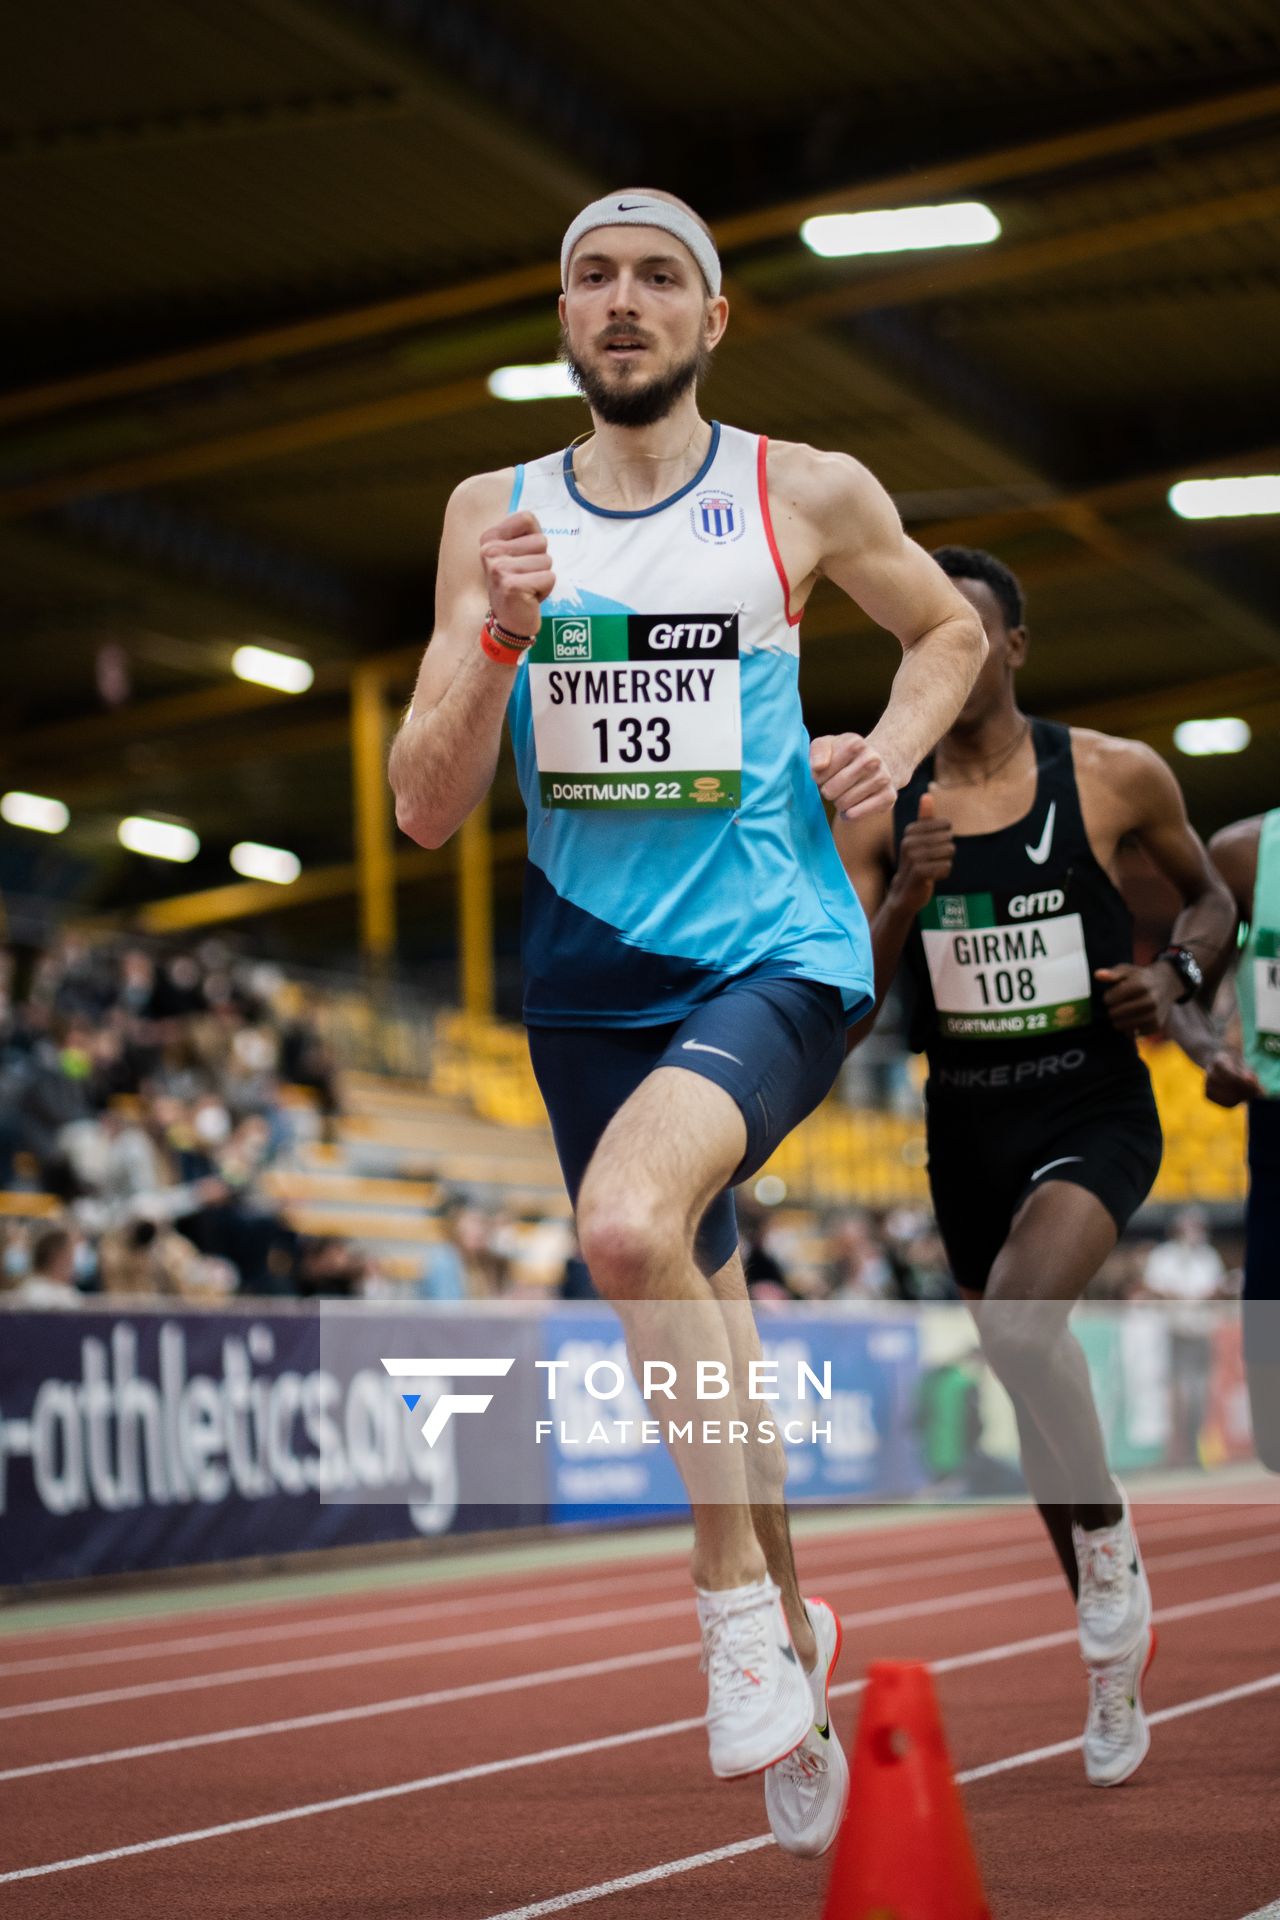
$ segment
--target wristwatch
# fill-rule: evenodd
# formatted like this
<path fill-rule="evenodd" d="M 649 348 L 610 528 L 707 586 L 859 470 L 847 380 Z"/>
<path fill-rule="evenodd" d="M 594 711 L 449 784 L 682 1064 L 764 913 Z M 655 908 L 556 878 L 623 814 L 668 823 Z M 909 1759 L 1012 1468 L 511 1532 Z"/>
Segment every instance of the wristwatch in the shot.
<path fill-rule="evenodd" d="M 1176 1004 L 1185 1004 L 1196 996 L 1203 984 L 1203 972 L 1193 953 L 1183 946 L 1170 945 L 1157 954 L 1156 961 L 1168 962 L 1183 983 L 1184 990 L 1179 997 Z"/>

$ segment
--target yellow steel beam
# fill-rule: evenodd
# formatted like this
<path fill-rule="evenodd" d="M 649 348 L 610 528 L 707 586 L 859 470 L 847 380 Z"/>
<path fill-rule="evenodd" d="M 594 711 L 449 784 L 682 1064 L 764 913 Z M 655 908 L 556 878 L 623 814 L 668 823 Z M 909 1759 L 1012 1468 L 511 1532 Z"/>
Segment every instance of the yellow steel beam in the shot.
<path fill-rule="evenodd" d="M 1016 146 L 928 165 L 784 203 L 722 221 L 716 228 L 717 243 L 726 251 L 795 233 L 803 220 L 822 213 L 886 207 L 908 200 L 912 203 L 975 189 L 1001 181 L 1028 179 L 1186 138 L 1267 119 L 1280 112 L 1280 84 L 1269 83 Z"/>
<path fill-rule="evenodd" d="M 0 423 L 9 423 L 268 362 L 277 364 L 302 355 L 443 320 L 460 318 L 558 290 L 558 264 L 548 261 L 433 291 L 379 302 L 300 323 L 259 330 L 244 336 L 26 389 L 0 398 Z M 726 252 L 793 232 L 803 219 L 821 212 L 891 204 L 902 199 L 959 192 L 1000 180 L 1015 180 L 1267 118 L 1280 110 L 1280 85 L 1270 84 L 1070 133 L 866 181 L 752 212 L 720 223 L 717 241 Z"/>
<path fill-rule="evenodd" d="M 0 492 L 0 518 L 16 518 L 49 509 L 86 495 L 118 493 L 206 475 L 423 422 L 488 404 L 490 398 L 485 378 L 478 375 L 443 385 L 421 388 L 371 401 L 293 418 L 152 453 L 106 462 L 96 467 L 63 474 Z"/>
<path fill-rule="evenodd" d="M 1135 251 L 1235 225 L 1268 219 L 1280 213 L 1280 184 L 1185 204 L 922 266 L 867 275 L 799 299 L 770 304 L 747 300 L 739 289 L 734 293 L 745 328 L 754 337 L 790 331 L 868 310 L 912 304 L 1051 271 L 1122 252 Z M 490 403 L 485 377 L 478 375 L 432 386 L 57 475 L 0 492 L 0 518 L 19 518 L 85 496 L 166 484 L 477 409 Z"/>
<path fill-rule="evenodd" d="M 350 897 L 358 892 L 359 875 L 356 863 L 348 862 L 304 871 L 297 881 L 285 887 L 266 882 L 246 881 L 156 901 L 118 916 L 140 931 L 155 934 L 179 933 L 210 925 L 225 924 L 320 901 Z M 394 856 L 394 877 L 398 886 L 447 873 L 460 856 L 458 838 L 442 849 L 405 849 Z M 526 829 L 519 825 L 491 836 L 491 856 L 495 866 L 523 858 L 526 847 Z"/>
<path fill-rule="evenodd" d="M 919 303 L 1072 266 L 1119 253 L 1141 250 L 1234 226 L 1272 219 L 1280 210 L 1280 184 L 1220 195 L 1039 238 L 955 256 L 915 267 L 863 276 L 843 285 L 783 303 L 778 311 L 788 325 L 806 325 L 873 309 Z"/>
<path fill-rule="evenodd" d="M 362 957 L 376 969 L 384 970 L 394 954 L 396 935 L 394 857 L 392 835 L 391 799 L 386 770 L 387 730 L 386 681 L 377 667 L 359 666 L 351 679 L 351 740 Z"/>
<path fill-rule="evenodd" d="M 43 763 L 59 753 L 89 753 L 234 717 L 264 707 L 284 708 L 317 695 L 345 690 L 360 663 L 348 658 L 317 665 L 313 686 L 301 695 L 286 694 L 257 684 L 230 679 L 183 694 L 132 703 L 108 713 L 93 714 L 31 730 L 11 739 L 0 739 L 0 758 L 7 764 Z M 368 657 L 366 664 L 377 667 L 392 685 L 400 678 L 410 685 L 421 658 L 421 646 L 400 648 Z M 234 736 L 224 736 L 228 757 L 234 757 Z"/>
<path fill-rule="evenodd" d="M 457 872 L 461 1001 L 466 1012 L 477 1017 L 492 1017 L 494 1006 L 493 953 L 493 837 L 491 830 L 489 802 L 486 796 L 466 820 L 459 835 Z"/>

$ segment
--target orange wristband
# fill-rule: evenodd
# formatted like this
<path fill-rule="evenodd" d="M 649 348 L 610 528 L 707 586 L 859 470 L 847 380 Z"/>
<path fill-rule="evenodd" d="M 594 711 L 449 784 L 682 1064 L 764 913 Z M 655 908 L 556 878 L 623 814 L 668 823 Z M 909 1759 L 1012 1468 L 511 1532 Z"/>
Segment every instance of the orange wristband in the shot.
<path fill-rule="evenodd" d="M 526 649 L 510 647 L 495 638 L 486 624 L 480 631 L 480 643 L 483 651 L 492 660 L 511 669 L 517 668 Z"/>

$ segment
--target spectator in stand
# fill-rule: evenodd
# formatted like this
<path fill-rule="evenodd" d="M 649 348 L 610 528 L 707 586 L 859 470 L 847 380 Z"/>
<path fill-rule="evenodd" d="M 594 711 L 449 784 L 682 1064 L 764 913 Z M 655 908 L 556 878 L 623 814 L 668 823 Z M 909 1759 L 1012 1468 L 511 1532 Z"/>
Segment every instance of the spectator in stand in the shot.
<path fill-rule="evenodd" d="M 472 1297 L 466 1261 L 460 1242 L 459 1224 L 467 1212 L 461 1196 L 451 1193 L 441 1204 L 438 1214 L 442 1238 L 427 1249 L 422 1276 L 414 1290 L 418 1298 L 438 1303 L 457 1302 Z"/>
<path fill-rule="evenodd" d="M 861 1211 L 848 1211 L 837 1216 L 829 1231 L 831 1254 L 828 1272 L 830 1297 L 838 1299 L 884 1299 L 895 1294 L 893 1274 L 876 1237 L 869 1216 Z"/>
<path fill-rule="evenodd" d="M 1185 1208 L 1175 1217 L 1172 1234 L 1152 1251 L 1147 1261 L 1143 1279 L 1145 1291 L 1150 1297 L 1187 1301 L 1194 1301 L 1225 1297 L 1226 1268 L 1218 1252 L 1209 1239 L 1205 1214 L 1199 1208 Z"/>
<path fill-rule="evenodd" d="M 748 1295 L 754 1301 L 784 1301 L 797 1296 L 775 1246 L 776 1219 L 771 1210 L 755 1201 L 738 1200 L 738 1208 L 742 1256 Z"/>
<path fill-rule="evenodd" d="M 26 1308 L 55 1309 L 73 1308 L 80 1305 L 82 1297 L 75 1284 L 76 1266 L 76 1236 L 64 1227 L 53 1227 L 44 1230 L 37 1237 L 32 1249 L 30 1270 L 9 1296 L 12 1303 Z"/>
<path fill-rule="evenodd" d="M 1213 1359 L 1213 1323 L 1203 1303 L 1228 1295 L 1226 1266 L 1208 1236 L 1206 1216 L 1199 1208 L 1185 1208 L 1174 1219 L 1172 1235 L 1149 1253 L 1143 1276 L 1143 1292 L 1149 1297 L 1176 1303 L 1168 1312 L 1174 1448 L 1171 1464 L 1194 1467 L 1199 1464 L 1199 1442 L 1207 1410 Z"/>

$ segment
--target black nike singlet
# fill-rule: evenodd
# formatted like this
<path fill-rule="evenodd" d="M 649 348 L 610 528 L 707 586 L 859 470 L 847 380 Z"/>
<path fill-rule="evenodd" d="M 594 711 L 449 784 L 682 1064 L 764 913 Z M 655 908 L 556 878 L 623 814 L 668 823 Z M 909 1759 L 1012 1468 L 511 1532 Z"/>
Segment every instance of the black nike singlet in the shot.
<path fill-rule="evenodd" d="M 957 837 L 954 869 L 916 921 L 904 956 L 913 1049 L 928 1055 L 930 1100 L 1015 1091 L 1071 1095 L 1095 1082 L 1147 1077 L 1132 1040 L 1113 1029 L 1102 1001 L 1106 985 L 1093 980 L 1095 969 L 1133 961 L 1131 916 L 1124 900 L 1090 848 L 1081 810 L 1068 727 L 1035 719 L 1031 723 L 1038 773 L 1036 799 L 1026 817 L 999 831 Z M 895 846 L 914 819 L 934 771 L 932 757 L 900 794 L 895 810 Z"/>

